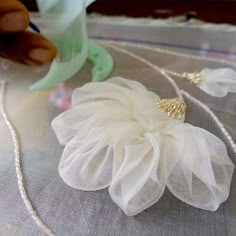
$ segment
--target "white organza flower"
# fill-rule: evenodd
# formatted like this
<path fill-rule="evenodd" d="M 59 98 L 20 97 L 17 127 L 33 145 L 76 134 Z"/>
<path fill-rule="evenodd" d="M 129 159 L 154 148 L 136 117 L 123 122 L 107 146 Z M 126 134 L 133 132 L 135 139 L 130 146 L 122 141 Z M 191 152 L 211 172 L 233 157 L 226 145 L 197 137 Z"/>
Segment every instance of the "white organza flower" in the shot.
<path fill-rule="evenodd" d="M 209 210 L 216 210 L 220 204 L 228 197 L 231 179 L 234 167 L 227 154 L 225 146 L 217 137 L 204 130 L 170 118 L 157 108 L 156 104 L 160 99 L 157 94 L 149 91 L 138 82 L 117 77 L 104 82 L 86 84 L 74 92 L 72 100 L 72 109 L 63 113 L 53 120 L 52 126 L 61 144 L 65 147 L 59 166 L 59 174 L 65 182 L 72 187 L 82 190 L 93 191 L 109 187 L 109 193 L 114 202 L 128 215 L 134 215 L 149 207 L 159 200 L 167 186 L 174 195 L 181 200 L 196 207 Z"/>
<path fill-rule="evenodd" d="M 211 69 L 205 68 L 199 73 L 203 80 L 203 81 L 199 86 L 200 89 L 212 96 L 219 97 L 223 97 L 225 96 L 229 93 L 227 92 L 231 92 L 235 93 L 236 91 L 236 75 L 235 71 L 229 68 Z"/>

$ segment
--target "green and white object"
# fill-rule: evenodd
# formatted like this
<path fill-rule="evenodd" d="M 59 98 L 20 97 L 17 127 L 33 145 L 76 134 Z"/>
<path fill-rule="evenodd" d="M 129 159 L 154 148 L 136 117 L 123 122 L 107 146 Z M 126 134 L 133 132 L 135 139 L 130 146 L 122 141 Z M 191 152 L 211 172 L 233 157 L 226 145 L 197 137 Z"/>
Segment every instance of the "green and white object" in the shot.
<path fill-rule="evenodd" d="M 86 27 L 86 7 L 94 1 L 90 1 L 80 0 L 37 0 L 38 6 L 47 30 L 44 36 L 48 38 L 55 46 L 60 59 L 58 57 L 53 60 L 49 72 L 40 80 L 31 86 L 30 90 L 42 90 L 51 88 L 75 75 L 83 66 L 87 59 L 93 64 L 92 75 L 92 81 L 102 81 L 111 73 L 113 66 L 113 61 L 111 56 L 107 50 L 88 39 Z"/>

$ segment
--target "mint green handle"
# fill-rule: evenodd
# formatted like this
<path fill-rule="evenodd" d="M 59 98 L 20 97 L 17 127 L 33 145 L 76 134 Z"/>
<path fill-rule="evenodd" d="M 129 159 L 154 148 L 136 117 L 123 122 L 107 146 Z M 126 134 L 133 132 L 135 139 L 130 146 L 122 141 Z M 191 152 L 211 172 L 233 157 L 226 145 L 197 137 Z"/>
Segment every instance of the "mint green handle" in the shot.
<path fill-rule="evenodd" d="M 113 60 L 111 56 L 107 50 L 102 47 L 98 45 L 94 42 L 90 40 L 89 39 L 88 48 L 88 60 L 91 61 L 94 66 L 93 65 L 92 72 L 92 81 L 95 82 L 103 81 L 105 78 L 109 76 L 112 71 L 113 67 Z"/>
<path fill-rule="evenodd" d="M 52 63 L 49 71 L 46 76 L 45 76 L 30 87 L 31 90 L 40 90 L 49 89 L 68 79 L 77 73 L 84 65 L 87 59 L 94 65 L 92 71 L 92 81 L 102 81 L 111 73 L 113 66 L 113 61 L 111 56 L 108 51 L 103 48 L 92 41 L 88 40 L 86 25 L 86 13 L 85 4 L 93 1 L 87 0 L 85 3 L 84 0 L 37 0 L 39 8 L 48 30 L 48 32 L 44 35 L 53 42 L 57 49 L 57 51 L 60 56 L 60 62 L 58 59 L 54 59 Z"/>

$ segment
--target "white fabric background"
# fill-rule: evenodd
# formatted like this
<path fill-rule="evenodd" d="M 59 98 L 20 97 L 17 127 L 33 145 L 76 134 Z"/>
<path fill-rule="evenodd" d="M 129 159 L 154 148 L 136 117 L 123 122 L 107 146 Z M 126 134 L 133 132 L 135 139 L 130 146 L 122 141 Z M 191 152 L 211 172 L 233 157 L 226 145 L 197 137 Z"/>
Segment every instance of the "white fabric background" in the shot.
<path fill-rule="evenodd" d="M 19 134 L 22 146 L 23 169 L 27 191 L 34 206 L 45 223 L 58 235 L 122 235 L 126 236 L 147 235 L 210 235 L 214 236 L 235 235 L 236 229 L 236 180 L 234 174 L 229 199 L 215 212 L 210 212 L 197 209 L 182 203 L 166 190 L 159 202 L 147 210 L 135 217 L 127 217 L 122 212 L 111 200 L 107 190 L 92 192 L 84 192 L 73 189 L 68 186 L 60 179 L 57 168 L 63 149 L 59 144 L 50 126 L 51 120 L 61 112 L 48 98 L 51 91 L 36 92 L 32 93 L 28 91 L 28 87 L 44 73 L 44 69 L 36 70 L 16 65 L 10 65 L 10 72 L 1 71 L 1 78 L 10 80 L 7 96 L 7 108 Z M 231 58 L 235 58 L 235 32 L 211 31 L 194 27 L 148 26 L 117 24 L 112 22 L 100 24 L 98 20 L 89 23 L 89 34 L 95 37 L 111 37 L 123 40 L 133 40 L 150 41 L 154 45 L 170 43 L 173 50 L 180 50 L 177 46 L 190 46 L 195 48 L 183 50 L 189 53 L 207 54 L 205 50 L 198 52 L 197 48 L 213 49 L 231 52 L 231 54 L 223 53 L 214 54 L 214 56 Z M 0 235 L 43 235 L 37 228 L 26 211 L 18 191 L 14 166 L 13 148 L 9 134 L 1 117 L 0 119 Z M 139 81 L 162 96 L 172 97 L 174 92 L 166 80 L 157 78 L 156 72 L 141 63 L 129 58 L 122 54 L 111 51 L 115 61 L 115 69 L 112 75 L 119 75 Z M 176 82 L 211 107 L 221 119 L 232 136 L 236 141 L 236 107 L 235 102 L 236 94 L 231 94 L 224 98 L 212 98 L 183 81 Z M 130 49 L 159 65 L 180 72 L 201 70 L 207 63 L 164 55 L 141 49 Z M 225 141 L 219 130 L 203 111 L 188 102 L 187 122 L 205 128 Z M 74 88 L 90 80 L 90 67 L 88 63 L 85 68 L 65 84 L 69 87 Z M 234 163 L 236 162 L 229 147 L 228 152 Z M 216 67 L 216 63 L 206 65 Z"/>

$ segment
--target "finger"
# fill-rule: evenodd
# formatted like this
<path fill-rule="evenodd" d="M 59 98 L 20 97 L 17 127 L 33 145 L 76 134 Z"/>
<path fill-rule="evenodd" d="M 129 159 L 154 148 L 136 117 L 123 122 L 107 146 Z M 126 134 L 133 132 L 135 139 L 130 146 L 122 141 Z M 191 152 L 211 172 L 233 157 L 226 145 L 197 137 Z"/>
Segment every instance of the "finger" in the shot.
<path fill-rule="evenodd" d="M 0 32 L 17 32 L 25 30 L 28 26 L 29 22 L 29 16 L 28 12 L 26 8 L 23 4 L 16 0 L 8 0 L 6 1 L 0 0 Z"/>
<path fill-rule="evenodd" d="M 51 62 L 56 55 L 56 50 L 52 44 L 46 39 L 41 35 L 25 31 L 26 32 L 22 32 L 13 34 L 6 34 L 0 35 L 0 56 L 22 63 L 32 65 L 40 65 L 46 63 Z"/>

